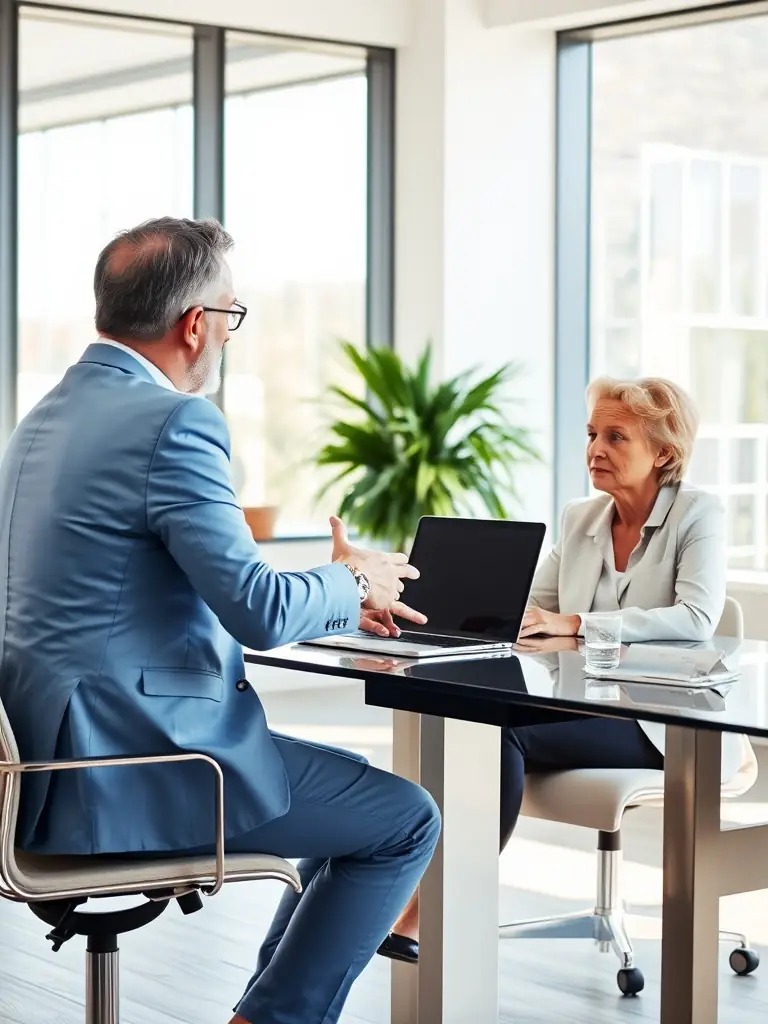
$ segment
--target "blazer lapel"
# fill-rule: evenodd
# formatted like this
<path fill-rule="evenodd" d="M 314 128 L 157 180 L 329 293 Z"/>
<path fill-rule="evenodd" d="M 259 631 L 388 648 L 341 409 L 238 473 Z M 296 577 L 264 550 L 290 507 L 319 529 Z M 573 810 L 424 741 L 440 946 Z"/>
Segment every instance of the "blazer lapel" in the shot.
<path fill-rule="evenodd" d="M 572 548 L 567 559 L 567 567 L 561 575 L 561 583 L 563 590 L 560 609 L 563 614 L 574 614 L 585 613 L 591 610 L 604 562 L 605 552 L 614 510 L 613 501 L 599 509 L 593 520 L 585 525 L 585 530 L 581 537 L 573 536 L 567 546 Z M 566 559 L 564 550 L 563 555 L 564 564 Z"/>

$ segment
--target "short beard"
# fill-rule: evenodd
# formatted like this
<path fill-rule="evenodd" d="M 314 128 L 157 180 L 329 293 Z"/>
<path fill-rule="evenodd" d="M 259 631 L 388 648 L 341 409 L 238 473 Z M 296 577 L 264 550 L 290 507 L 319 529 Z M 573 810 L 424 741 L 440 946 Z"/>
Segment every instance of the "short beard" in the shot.
<path fill-rule="evenodd" d="M 203 350 L 195 363 L 190 367 L 188 375 L 189 386 L 189 393 L 204 396 L 215 395 L 219 391 L 221 384 L 221 376 L 223 351 L 216 362 L 212 357 L 212 347 L 209 343 Z"/>

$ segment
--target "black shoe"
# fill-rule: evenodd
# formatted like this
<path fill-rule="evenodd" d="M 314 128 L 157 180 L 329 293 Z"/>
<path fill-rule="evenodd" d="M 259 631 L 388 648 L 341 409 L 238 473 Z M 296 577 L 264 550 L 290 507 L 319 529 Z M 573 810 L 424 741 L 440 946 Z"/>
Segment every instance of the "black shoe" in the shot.
<path fill-rule="evenodd" d="M 419 945 L 418 941 L 396 933 L 391 932 L 384 940 L 377 950 L 378 954 L 394 960 L 417 965 L 419 957 Z"/>

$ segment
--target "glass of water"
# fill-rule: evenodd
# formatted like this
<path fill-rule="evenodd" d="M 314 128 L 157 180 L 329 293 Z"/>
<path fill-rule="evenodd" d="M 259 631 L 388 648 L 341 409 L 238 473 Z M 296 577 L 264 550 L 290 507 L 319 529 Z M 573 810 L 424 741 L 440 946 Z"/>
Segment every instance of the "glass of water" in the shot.
<path fill-rule="evenodd" d="M 589 614 L 585 620 L 585 659 L 587 671 L 593 670 L 599 672 L 616 668 L 620 664 L 621 641 L 621 613 L 606 613 L 604 614 Z"/>

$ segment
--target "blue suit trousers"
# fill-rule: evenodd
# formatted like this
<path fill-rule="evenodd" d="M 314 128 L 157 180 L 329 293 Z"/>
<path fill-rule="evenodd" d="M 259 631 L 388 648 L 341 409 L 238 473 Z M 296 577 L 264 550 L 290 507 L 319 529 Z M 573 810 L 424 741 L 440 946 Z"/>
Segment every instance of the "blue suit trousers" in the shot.
<path fill-rule="evenodd" d="M 362 756 L 272 733 L 287 770 L 291 797 L 290 811 L 251 832 L 228 840 L 229 852 L 258 852 L 298 859 L 303 894 L 286 889 L 259 954 L 256 969 L 235 1011 L 252 1024 L 335 1024 L 351 986 L 375 952 L 417 885 L 431 858 L 440 832 L 439 810 L 427 792 L 408 780 L 370 766 Z M 210 848 L 196 848 L 192 853 L 213 852 Z"/>

